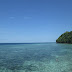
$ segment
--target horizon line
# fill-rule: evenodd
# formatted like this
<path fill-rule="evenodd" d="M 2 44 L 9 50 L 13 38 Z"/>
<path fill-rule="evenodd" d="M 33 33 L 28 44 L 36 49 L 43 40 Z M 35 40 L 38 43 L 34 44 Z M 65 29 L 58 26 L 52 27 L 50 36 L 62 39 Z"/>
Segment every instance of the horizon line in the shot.
<path fill-rule="evenodd" d="M 29 43 L 51 43 L 49 42 L 2 42 L 3 43 L 22 43 L 20 44 Z M 1 42 L 0 42 L 0 43 L 1 43 Z"/>

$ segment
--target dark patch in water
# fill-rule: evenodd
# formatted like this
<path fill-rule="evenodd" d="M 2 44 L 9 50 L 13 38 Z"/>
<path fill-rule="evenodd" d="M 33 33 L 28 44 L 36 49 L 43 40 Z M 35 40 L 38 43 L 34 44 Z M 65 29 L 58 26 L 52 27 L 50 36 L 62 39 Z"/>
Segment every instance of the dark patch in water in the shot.
<path fill-rule="evenodd" d="M 35 71 L 39 69 L 35 66 L 36 65 L 31 64 L 30 65 L 24 66 L 25 71 Z"/>

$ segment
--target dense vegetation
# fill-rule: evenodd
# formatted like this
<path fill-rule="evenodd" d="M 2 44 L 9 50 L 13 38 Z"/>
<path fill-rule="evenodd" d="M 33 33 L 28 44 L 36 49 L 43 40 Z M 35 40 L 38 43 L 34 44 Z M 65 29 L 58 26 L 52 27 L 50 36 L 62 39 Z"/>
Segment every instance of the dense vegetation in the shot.
<path fill-rule="evenodd" d="M 67 31 L 61 35 L 56 41 L 58 43 L 72 43 L 72 31 L 69 32 Z"/>

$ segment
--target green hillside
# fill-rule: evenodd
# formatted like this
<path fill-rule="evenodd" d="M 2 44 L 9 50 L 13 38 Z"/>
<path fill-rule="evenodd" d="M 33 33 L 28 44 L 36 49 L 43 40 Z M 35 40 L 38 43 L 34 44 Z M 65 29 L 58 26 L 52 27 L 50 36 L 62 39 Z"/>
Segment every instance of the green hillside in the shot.
<path fill-rule="evenodd" d="M 56 41 L 58 43 L 72 43 L 72 31 L 69 32 L 67 31 L 61 35 Z"/>

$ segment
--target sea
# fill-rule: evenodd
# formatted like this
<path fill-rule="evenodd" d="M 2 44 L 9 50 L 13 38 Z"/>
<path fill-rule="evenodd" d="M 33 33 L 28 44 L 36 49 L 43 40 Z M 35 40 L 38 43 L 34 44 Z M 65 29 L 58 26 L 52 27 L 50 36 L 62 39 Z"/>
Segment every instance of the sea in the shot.
<path fill-rule="evenodd" d="M 0 43 L 0 72 L 72 72 L 72 44 L 63 44 L 52 42 L 48 42 L 46 43 Z"/>

